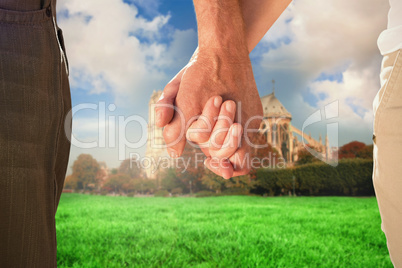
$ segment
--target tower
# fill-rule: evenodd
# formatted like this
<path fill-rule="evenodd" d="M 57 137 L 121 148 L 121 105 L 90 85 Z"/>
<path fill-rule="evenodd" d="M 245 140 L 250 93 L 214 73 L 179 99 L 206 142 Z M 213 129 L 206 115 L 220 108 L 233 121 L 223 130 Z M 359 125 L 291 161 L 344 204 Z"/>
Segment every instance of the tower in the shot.
<path fill-rule="evenodd" d="M 164 148 L 163 129 L 157 127 L 155 123 L 156 119 L 155 106 L 156 102 L 157 102 L 162 94 L 162 91 L 156 91 L 154 90 L 151 96 L 149 103 L 148 133 L 147 145 L 146 154 L 146 158 L 152 163 L 148 163 L 146 169 L 145 169 L 147 177 L 151 179 L 155 179 L 157 174 L 155 172 L 158 167 L 154 166 L 154 163 L 158 163 L 158 159 L 161 157 L 167 156 L 166 149 Z"/>
<path fill-rule="evenodd" d="M 274 148 L 281 153 L 282 157 L 288 162 L 292 162 L 293 148 L 293 137 L 291 131 L 291 124 L 292 116 L 286 109 L 280 101 L 276 98 L 275 93 L 275 80 L 272 80 L 272 93 L 262 97 L 261 101 L 263 108 L 263 117 L 262 128 L 267 138 L 267 142 Z"/>
<path fill-rule="evenodd" d="M 331 159 L 331 152 L 329 142 L 328 135 L 326 135 L 325 142 L 325 153 L 326 159 L 327 161 Z"/>

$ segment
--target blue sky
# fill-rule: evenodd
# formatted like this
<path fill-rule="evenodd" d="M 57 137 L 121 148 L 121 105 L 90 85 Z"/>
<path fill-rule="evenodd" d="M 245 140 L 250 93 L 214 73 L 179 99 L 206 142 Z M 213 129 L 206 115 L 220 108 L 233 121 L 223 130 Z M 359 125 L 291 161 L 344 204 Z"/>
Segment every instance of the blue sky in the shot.
<path fill-rule="evenodd" d="M 261 96 L 272 93 L 272 78 L 276 81 L 276 96 L 293 115 L 292 124 L 300 129 L 309 115 L 334 101 L 339 101 L 339 117 L 335 121 L 339 123 L 339 145 L 355 140 L 371 143 L 372 129 L 372 111 L 371 104 L 379 86 L 378 74 L 381 59 L 376 44 L 376 38 L 386 25 L 386 14 L 388 6 L 381 0 L 355 0 L 362 5 L 345 0 L 329 0 L 321 3 L 311 0 L 298 0 L 291 4 L 250 55 L 257 85 Z M 148 120 L 148 102 L 153 90 L 160 90 L 188 61 L 197 45 L 196 20 L 191 0 L 59 0 L 58 21 L 64 32 L 71 72 L 70 78 L 73 106 L 90 103 L 98 106 L 113 104 L 117 109 L 106 110 L 105 118 L 111 117 L 138 115 Z M 76 112 L 73 125 L 75 137 L 81 141 L 98 141 L 99 110 L 84 109 Z M 103 148 L 84 149 L 73 146 L 71 156 L 72 162 L 81 153 L 91 153 L 97 160 L 107 162 L 112 168 L 119 165 L 117 149 L 107 143 Z M 144 132 L 139 122 L 127 126 L 126 133 L 131 142 L 139 141 Z M 327 122 L 320 122 L 306 130 L 318 139 L 320 132 L 325 138 Z M 145 146 L 127 151 L 145 153 Z M 100 122 L 109 129 L 113 123 Z"/>

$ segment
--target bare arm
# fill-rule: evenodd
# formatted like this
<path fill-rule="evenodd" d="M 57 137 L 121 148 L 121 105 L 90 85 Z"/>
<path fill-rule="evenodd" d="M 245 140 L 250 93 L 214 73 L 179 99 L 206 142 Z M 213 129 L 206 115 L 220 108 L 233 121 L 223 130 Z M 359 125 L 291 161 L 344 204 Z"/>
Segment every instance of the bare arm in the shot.
<path fill-rule="evenodd" d="M 225 39 L 224 35 L 228 35 L 232 36 L 233 31 L 239 31 L 241 26 L 244 32 L 242 35 L 246 41 L 249 52 L 251 52 L 291 2 L 291 0 L 229 0 L 224 1 L 206 0 L 194 0 L 194 4 L 196 12 L 200 38 L 213 35 L 215 33 L 210 29 L 220 28 L 219 39 Z M 205 27 L 206 31 L 202 31 Z"/>
<path fill-rule="evenodd" d="M 262 108 L 254 78 L 249 57 L 249 53 L 256 45 L 280 15 L 289 3 L 289 0 L 260 0 L 193 0 L 197 18 L 199 46 L 189 63 L 164 89 L 164 96 L 157 103 L 174 105 L 182 112 L 183 118 L 171 108 L 161 107 L 157 108 L 157 125 L 161 127 L 165 126 L 164 137 L 170 155 L 175 157 L 180 156 L 186 143 L 186 139 L 182 134 L 187 132 L 188 124 L 194 117 L 200 115 L 208 99 L 214 96 L 220 96 L 225 100 L 232 100 L 242 104 L 239 117 L 236 116 L 235 121 L 243 127 L 247 125 L 249 129 L 258 129 L 262 114 Z M 226 155 L 233 167 L 232 176 L 246 175 L 250 170 L 249 159 L 250 146 L 244 141 L 232 156 Z M 199 144 L 206 142 L 210 135 L 201 135 L 199 139 L 193 141 Z M 220 145 L 224 139 L 223 135 L 214 135 Z M 218 168 L 215 173 L 222 175 L 222 171 Z M 209 150 L 205 149 L 204 153 L 209 156 Z M 249 134 L 244 128 L 244 137 Z M 221 128 L 231 127 L 229 123 Z M 210 125 L 215 125 L 212 121 Z"/>
<path fill-rule="evenodd" d="M 243 57 L 247 55 L 248 51 L 243 16 L 240 4 L 240 0 L 193 0 L 197 19 L 198 31 L 198 37 L 199 51 L 202 52 L 206 51 L 227 52 L 233 53 L 233 57 L 239 56 Z"/>
<path fill-rule="evenodd" d="M 250 53 L 283 12 L 286 8 L 291 2 L 291 0 L 241 0 L 241 4 L 242 12 L 246 29 L 246 39 Z"/>
<path fill-rule="evenodd" d="M 283 12 L 292 0 L 240 0 L 238 3 L 242 11 L 243 19 L 245 29 L 245 37 L 247 44 L 248 50 L 250 53 Z M 186 67 L 184 67 L 166 86 L 163 93 L 163 98 L 158 103 L 172 105 L 179 89 L 181 79 Z M 174 110 L 167 107 L 159 107 L 157 110 L 157 118 L 156 122 L 157 126 L 162 127 L 169 123 L 173 119 Z M 198 47 L 193 56 L 196 56 L 198 52 Z"/>

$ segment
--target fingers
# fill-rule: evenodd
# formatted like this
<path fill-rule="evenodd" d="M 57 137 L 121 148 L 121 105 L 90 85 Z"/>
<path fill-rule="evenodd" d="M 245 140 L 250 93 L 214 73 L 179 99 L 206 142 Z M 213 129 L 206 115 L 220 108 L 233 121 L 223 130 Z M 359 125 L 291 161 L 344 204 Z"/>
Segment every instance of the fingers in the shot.
<path fill-rule="evenodd" d="M 190 122 L 192 115 L 188 113 L 184 114 L 178 109 L 176 110 L 172 121 L 166 125 L 163 134 L 166 143 L 168 147 L 168 152 L 171 157 L 175 158 L 181 155 L 184 149 L 186 142 L 186 132 L 189 140 L 194 140 L 198 143 L 202 143 L 203 141 L 208 139 L 212 130 L 222 102 L 222 98 L 219 96 L 214 96 L 209 99 L 205 105 L 202 115 L 197 120 L 191 124 L 191 130 L 186 129 Z"/>
<path fill-rule="evenodd" d="M 247 143 L 243 141 L 241 142 L 242 134 L 240 134 L 238 139 L 241 144 L 240 148 L 237 146 L 233 146 L 226 148 L 226 147 L 220 150 L 228 150 L 223 154 L 231 154 L 228 160 L 233 170 L 231 177 L 235 177 L 249 174 L 251 167 L 252 161 L 250 153 L 251 148 Z M 215 165 L 209 164 L 211 163 L 208 161 L 205 162 L 206 167 L 216 174 L 225 178 L 227 178 L 229 172 L 230 174 L 231 169 L 224 165 L 227 162 L 225 162 L 220 166 L 216 164 L 216 160 L 223 159 L 219 156 L 213 155 L 220 151 L 214 151 L 208 150 L 211 154 L 211 159 L 215 159 Z M 232 139 L 230 131 L 228 134 L 229 138 L 228 139 Z M 226 145 L 227 140 L 225 140 Z M 231 152 L 236 151 L 233 153 Z"/>
<path fill-rule="evenodd" d="M 242 143 L 241 147 L 237 150 L 235 154 L 232 155 L 229 159 L 230 162 L 233 166 L 234 171 L 233 175 L 234 177 L 248 174 L 250 172 L 251 168 L 251 164 L 250 149 L 249 145 L 245 142 L 242 142 Z"/>
<path fill-rule="evenodd" d="M 233 176 L 234 171 L 232 165 L 227 158 L 233 155 L 240 145 L 243 129 L 240 124 L 232 124 L 235 117 L 236 107 L 234 101 L 227 101 L 221 105 L 222 99 L 217 97 L 211 97 L 204 107 L 202 115 L 191 125 L 186 134 L 187 139 L 198 144 L 207 144 L 207 147 L 200 146 L 202 150 L 208 158 L 206 159 L 205 164 L 212 172 L 227 179 Z M 212 152 L 211 148 L 215 149 Z M 218 119 L 216 123 L 216 118 Z M 210 155 L 214 157 L 209 157 Z"/>
<path fill-rule="evenodd" d="M 180 109 L 177 109 L 174 114 L 173 118 L 170 123 L 165 126 L 163 130 L 163 135 L 167 148 L 168 153 L 170 157 L 175 158 L 179 157 L 182 153 L 186 144 L 186 139 L 185 135 L 186 131 L 186 123 L 187 121 L 185 115 Z"/>
<path fill-rule="evenodd" d="M 200 145 L 203 151 L 207 156 L 211 155 L 221 159 L 230 157 L 238 148 L 240 144 L 242 132 L 242 126 L 239 124 L 232 124 L 235 116 L 236 107 L 234 101 L 226 101 L 221 107 L 222 99 L 220 96 L 214 96 L 207 101 L 202 114 L 195 122 L 193 122 L 187 132 L 186 136 L 188 140 Z M 217 118 L 219 118 L 217 123 L 215 124 Z"/>
<path fill-rule="evenodd" d="M 218 119 L 215 125 L 211 135 L 210 138 L 210 150 L 214 151 L 218 151 L 221 148 L 225 141 L 225 139 L 229 129 L 233 123 L 235 116 L 236 110 L 236 106 L 234 101 L 228 100 L 230 101 L 225 101 L 220 110 L 219 118 Z"/>
<path fill-rule="evenodd" d="M 210 149 L 209 151 L 212 157 L 216 157 L 221 159 L 224 158 L 228 158 L 232 156 L 238 149 L 240 146 L 243 130 L 242 126 L 240 124 L 236 123 L 231 126 L 227 132 L 225 139 L 220 149 L 216 150 L 212 150 Z"/>
<path fill-rule="evenodd" d="M 204 163 L 206 167 L 219 176 L 221 176 L 226 179 L 230 179 L 233 175 L 233 168 L 229 161 L 226 159 L 221 159 L 208 157 L 205 161 Z"/>
<path fill-rule="evenodd" d="M 201 151 L 203 152 L 206 157 L 210 157 L 211 156 L 209 150 L 207 146 L 205 147 L 200 146 Z"/>
<path fill-rule="evenodd" d="M 174 102 L 178 92 L 183 74 L 186 68 L 185 67 L 166 85 L 160 98 L 157 102 L 155 110 L 156 114 L 156 127 L 163 127 L 167 125 L 173 118 L 175 110 L 174 109 Z"/>
<path fill-rule="evenodd" d="M 250 170 L 250 162 L 249 147 L 244 141 L 239 149 L 243 135 L 243 129 L 240 124 L 234 123 L 230 128 L 228 132 L 225 140 L 221 149 L 217 150 L 209 150 L 211 157 L 208 158 L 212 160 L 205 161 L 206 167 L 216 174 L 225 178 L 226 179 L 233 177 L 249 174 Z M 228 162 L 219 163 L 218 160 L 227 160 L 227 157 L 229 157 Z M 213 159 L 215 161 L 215 165 L 211 164 Z"/>
<path fill-rule="evenodd" d="M 195 143 L 200 144 L 207 142 L 209 139 L 214 126 L 219 114 L 220 109 L 222 102 L 222 96 L 214 96 L 209 99 L 205 105 L 201 116 L 195 121 L 191 125 L 187 131 L 187 139 Z"/>

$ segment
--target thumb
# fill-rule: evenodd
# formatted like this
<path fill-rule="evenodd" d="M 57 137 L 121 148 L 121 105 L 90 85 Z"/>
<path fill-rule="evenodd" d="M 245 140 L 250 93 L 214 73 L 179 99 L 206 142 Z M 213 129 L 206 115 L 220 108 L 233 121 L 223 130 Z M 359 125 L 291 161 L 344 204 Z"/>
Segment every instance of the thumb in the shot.
<path fill-rule="evenodd" d="M 183 74 L 185 71 L 186 67 L 184 67 L 165 87 L 162 94 L 160 98 L 157 102 L 155 106 L 156 118 L 156 127 L 163 127 L 170 123 L 173 118 L 174 112 L 174 102 L 178 92 Z"/>

